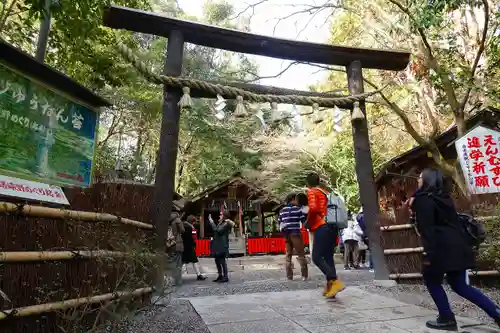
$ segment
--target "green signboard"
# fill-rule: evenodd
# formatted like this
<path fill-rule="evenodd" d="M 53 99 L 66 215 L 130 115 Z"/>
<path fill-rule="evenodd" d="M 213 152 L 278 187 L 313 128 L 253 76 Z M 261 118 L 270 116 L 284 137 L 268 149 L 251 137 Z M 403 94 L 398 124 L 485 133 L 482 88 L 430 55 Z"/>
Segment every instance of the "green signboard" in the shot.
<path fill-rule="evenodd" d="M 98 121 L 98 114 L 87 107 L 73 101 L 57 92 L 46 88 L 40 84 L 5 66 L 0 63 L 0 174 L 57 185 L 67 185 L 85 187 L 89 186 L 91 180 L 96 132 Z"/>

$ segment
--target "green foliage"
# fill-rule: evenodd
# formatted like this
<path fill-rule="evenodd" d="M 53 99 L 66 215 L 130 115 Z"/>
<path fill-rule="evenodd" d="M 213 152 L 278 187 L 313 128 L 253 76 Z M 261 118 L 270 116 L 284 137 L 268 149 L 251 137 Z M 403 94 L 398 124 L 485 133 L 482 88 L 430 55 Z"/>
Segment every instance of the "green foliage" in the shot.
<path fill-rule="evenodd" d="M 185 146 L 189 145 L 189 150 L 183 151 L 179 158 L 179 163 L 185 163 L 182 173 L 178 175 L 177 183 L 180 193 L 192 193 L 227 178 L 236 172 L 247 168 L 256 170 L 261 164 L 262 153 L 245 152 L 244 143 L 250 141 L 254 132 L 258 129 L 256 119 L 240 121 L 236 120 L 219 121 L 208 111 L 206 106 L 198 104 L 190 110 L 185 110 L 181 122 L 182 141 Z"/>
<path fill-rule="evenodd" d="M 487 239 L 485 247 L 480 249 L 482 250 L 479 253 L 479 260 L 489 265 L 494 266 L 488 268 L 499 270 L 500 272 L 500 227 L 499 229 L 500 218 L 498 217 L 498 213 L 499 209 L 498 208 L 494 219 L 484 222 L 485 229 L 487 234 Z"/>
<path fill-rule="evenodd" d="M 299 161 L 280 170 L 281 178 L 275 188 L 276 192 L 282 195 L 292 190 L 297 189 L 306 188 L 305 178 L 308 173 L 315 172 L 319 174 L 325 187 L 330 190 L 335 190 L 343 195 L 350 210 L 356 210 L 360 207 L 358 186 L 355 169 L 355 161 L 352 134 L 348 131 L 344 131 L 337 135 L 334 142 L 323 156 L 315 156 L 304 151 L 299 157 Z M 373 160 L 375 165 L 375 169 L 379 168 L 380 164 L 383 159 L 379 156 L 378 149 L 372 149 Z"/>

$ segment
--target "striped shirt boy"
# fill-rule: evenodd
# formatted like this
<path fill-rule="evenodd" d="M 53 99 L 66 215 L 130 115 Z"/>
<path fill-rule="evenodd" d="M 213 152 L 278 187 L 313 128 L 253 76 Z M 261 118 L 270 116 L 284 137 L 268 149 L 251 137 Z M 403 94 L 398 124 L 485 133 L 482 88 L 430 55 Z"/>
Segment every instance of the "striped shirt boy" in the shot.
<path fill-rule="evenodd" d="M 280 230 L 286 233 L 300 233 L 303 221 L 305 216 L 300 207 L 290 203 L 280 210 L 278 220 L 280 226 Z"/>

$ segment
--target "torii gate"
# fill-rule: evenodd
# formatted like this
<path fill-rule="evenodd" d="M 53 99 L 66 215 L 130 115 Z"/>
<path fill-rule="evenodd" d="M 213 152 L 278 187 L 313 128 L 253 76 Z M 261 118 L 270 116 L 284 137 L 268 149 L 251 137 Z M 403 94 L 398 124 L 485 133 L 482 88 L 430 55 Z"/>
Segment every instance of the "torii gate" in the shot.
<path fill-rule="evenodd" d="M 364 92 L 362 68 L 398 71 L 405 69 L 409 62 L 410 53 L 406 52 L 354 48 L 304 42 L 269 37 L 162 16 L 154 13 L 117 6 L 111 6 L 105 11 L 104 24 L 108 27 L 156 35 L 168 38 L 167 50 L 164 74 L 171 77 L 180 77 L 182 68 L 184 47 L 184 42 L 230 51 L 271 57 L 289 60 L 334 65 L 345 66 L 348 78 L 349 94 L 358 95 Z M 178 104 L 182 94 L 180 87 L 167 89 L 165 84 L 164 89 L 164 100 L 160 142 L 155 181 L 155 192 L 152 212 L 157 234 L 156 246 L 160 248 L 167 234 L 169 217 L 172 209 L 179 130 L 180 108 Z M 364 209 L 365 219 L 369 232 L 368 238 L 372 246 L 376 280 L 389 280 L 389 274 L 380 243 L 380 230 L 377 226 L 379 207 L 375 185 L 364 98 L 358 102 L 364 117 L 351 120 L 355 152 L 356 172 L 360 190 L 360 198 Z M 239 88 L 259 94 L 335 97 L 334 95 L 290 90 L 246 84 L 225 83 L 225 85 Z M 200 89 L 191 89 L 192 97 L 215 97 L 215 93 Z M 340 107 L 353 110 L 353 101 L 336 104 Z"/>

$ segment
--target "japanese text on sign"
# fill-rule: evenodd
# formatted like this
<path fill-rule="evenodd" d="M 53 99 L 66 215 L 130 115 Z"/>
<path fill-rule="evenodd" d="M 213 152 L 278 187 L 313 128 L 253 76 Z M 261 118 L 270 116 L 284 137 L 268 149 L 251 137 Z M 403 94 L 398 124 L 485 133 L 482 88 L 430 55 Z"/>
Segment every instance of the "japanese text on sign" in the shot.
<path fill-rule="evenodd" d="M 64 193 L 60 187 L 31 181 L 22 180 L 17 178 L 0 175 L 0 196 L 9 196 L 26 199 L 60 204 L 69 205 L 69 203 Z"/>
<path fill-rule="evenodd" d="M 455 142 L 458 157 L 471 194 L 495 193 L 500 192 L 500 157 L 499 153 L 500 145 L 500 132 L 482 126 L 478 126 L 461 138 Z"/>
<path fill-rule="evenodd" d="M 2 144 L 0 148 L 0 174 L 57 185 L 65 185 L 85 187 L 90 185 L 94 153 L 98 117 L 96 112 L 61 92 L 44 86 L 47 84 L 50 88 L 50 82 L 39 83 L 0 62 L 0 129 L 0 140 Z"/>

